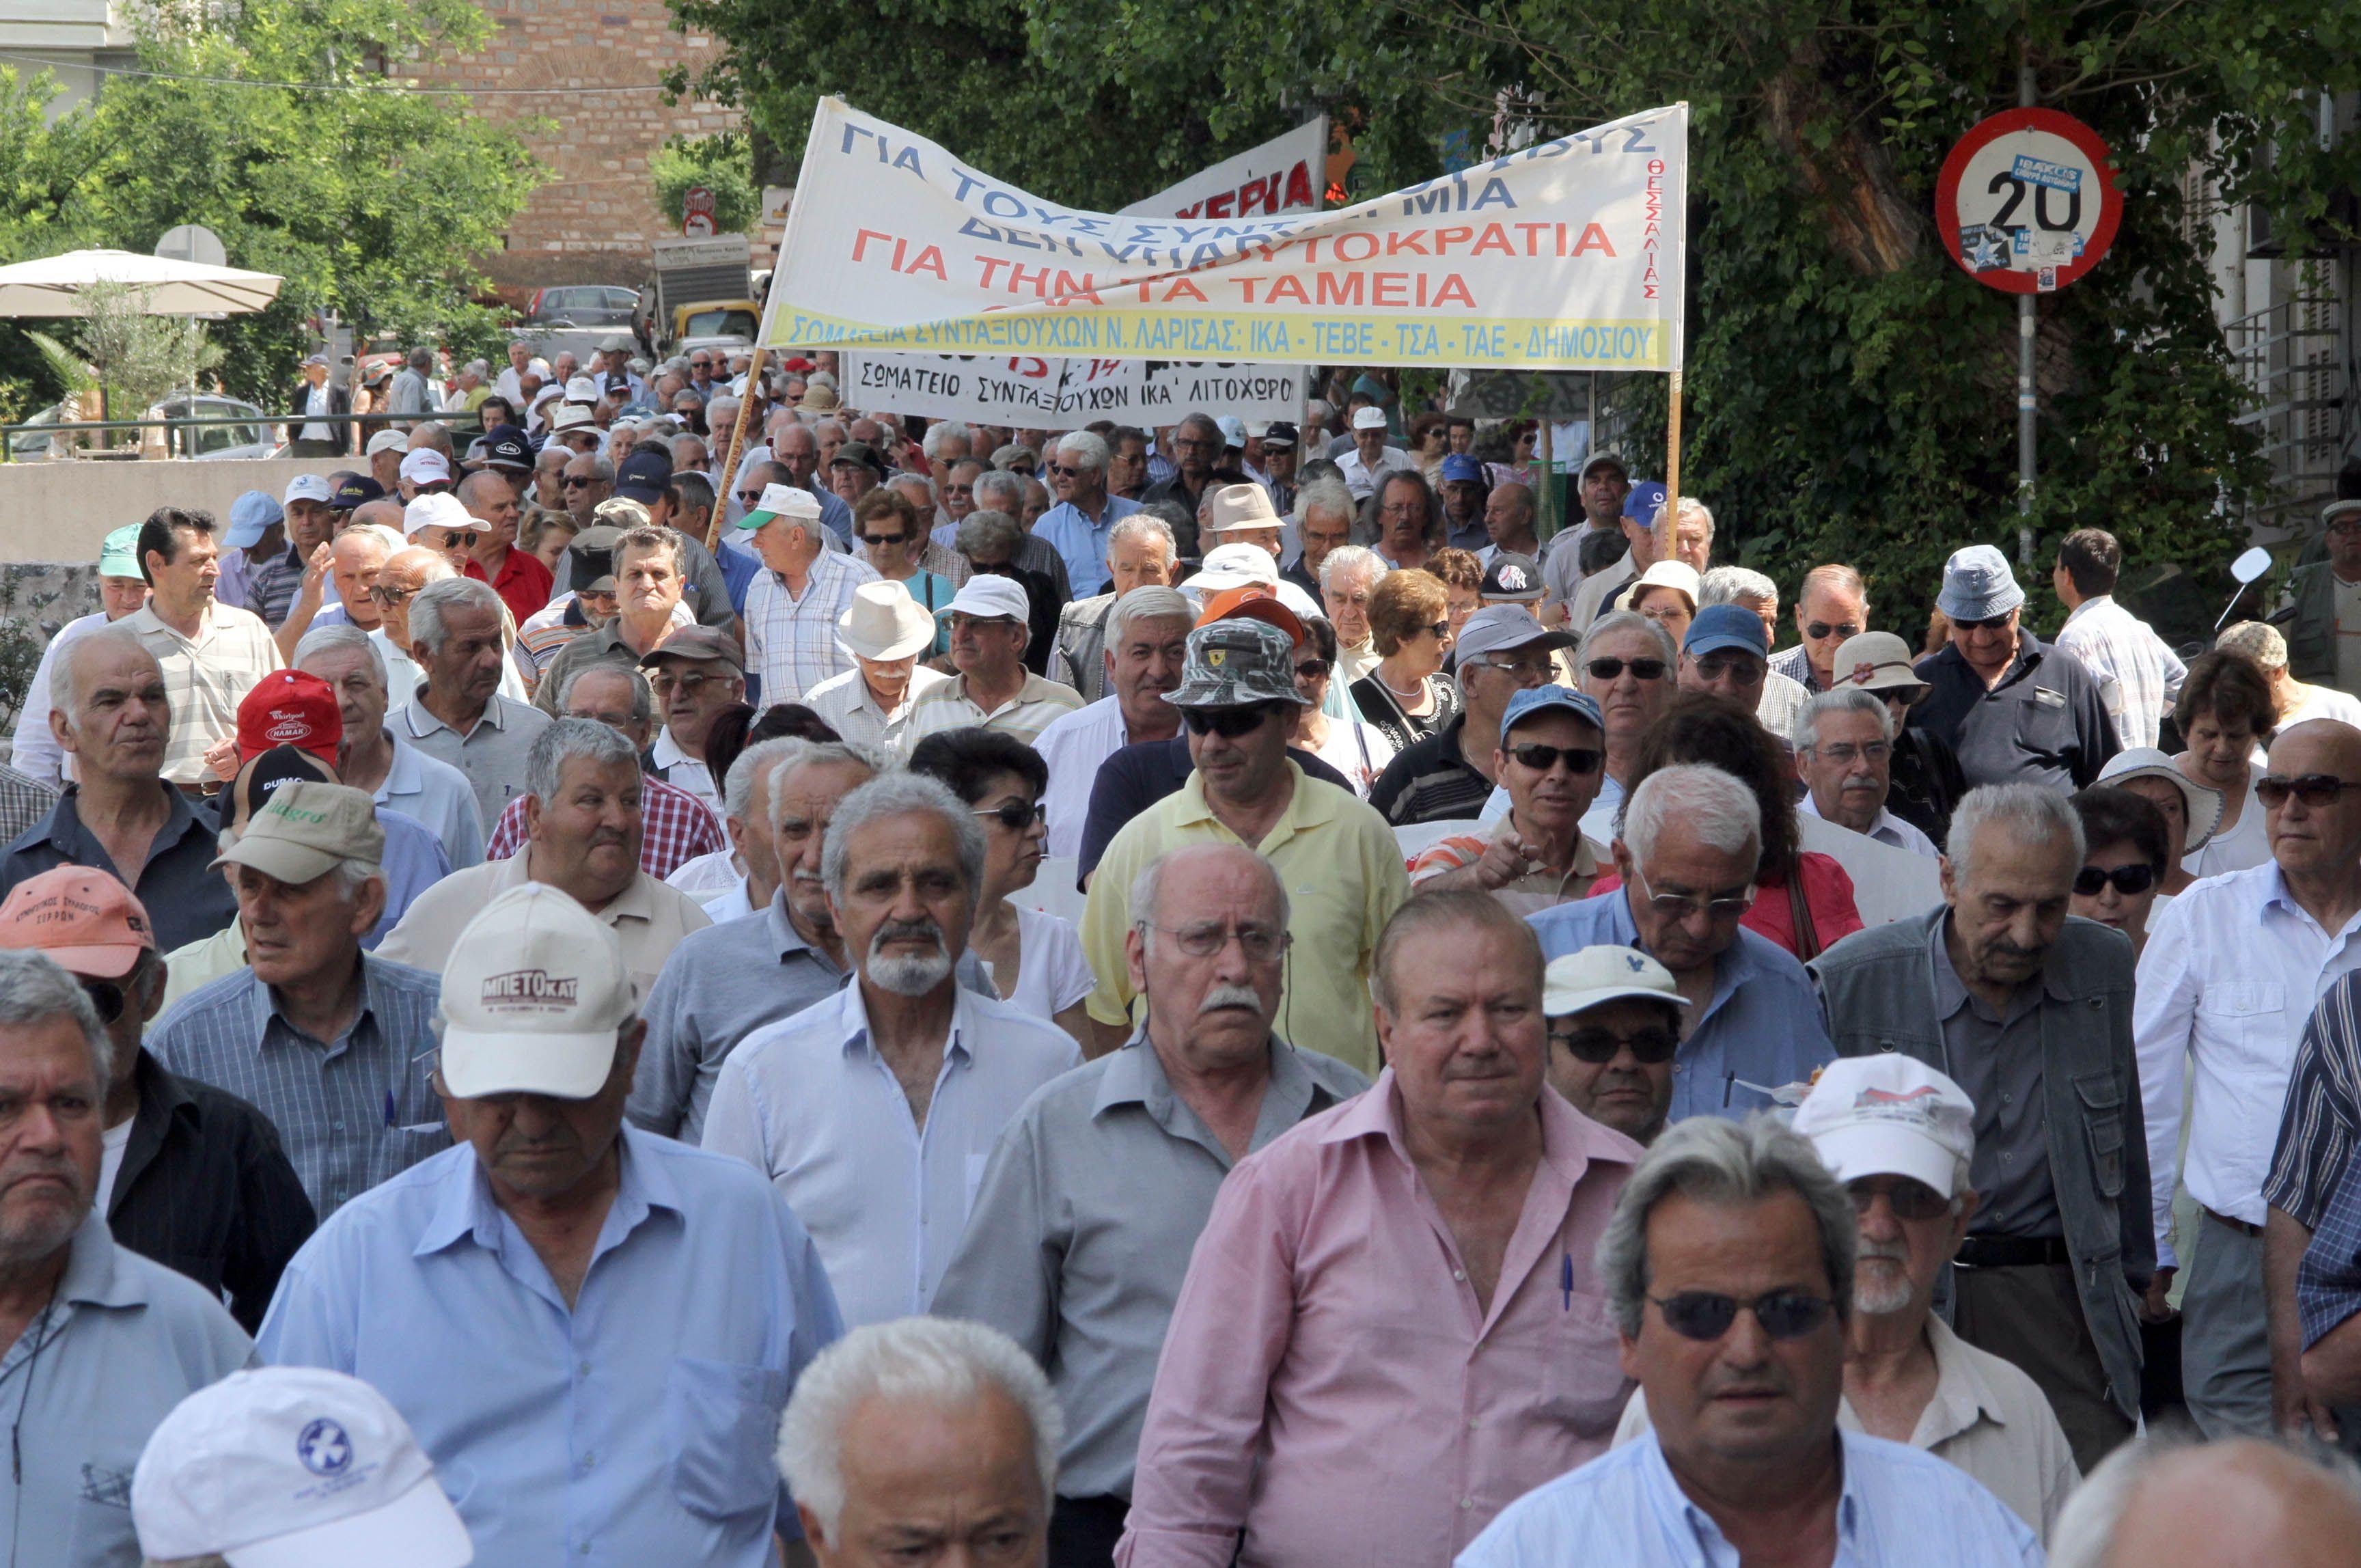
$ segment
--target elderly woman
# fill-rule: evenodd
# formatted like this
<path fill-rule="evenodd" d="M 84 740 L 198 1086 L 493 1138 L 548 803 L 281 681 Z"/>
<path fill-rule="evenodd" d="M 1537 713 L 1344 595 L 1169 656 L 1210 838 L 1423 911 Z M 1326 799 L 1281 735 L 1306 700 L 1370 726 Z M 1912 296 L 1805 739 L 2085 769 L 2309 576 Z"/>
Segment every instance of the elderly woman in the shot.
<path fill-rule="evenodd" d="M 1295 652 L 1295 685 L 1308 704 L 1297 710 L 1290 744 L 1313 754 L 1338 770 L 1364 799 L 1396 751 L 1382 731 L 1354 716 L 1337 718 L 1324 710 L 1336 667 L 1338 641 L 1335 629 L 1324 617 L 1304 620 L 1305 641 Z"/>
<path fill-rule="evenodd" d="M 1434 552 L 1422 569 L 1444 583 L 1447 598 L 1446 618 L 1455 640 L 1470 614 L 1479 607 L 1483 568 L 1475 555 L 1464 550 L 1447 547 Z"/>
<path fill-rule="evenodd" d="M 2087 849 L 2070 899 L 2070 913 L 2121 929 L 2133 941 L 2136 956 L 2144 949 L 2147 922 L 2157 905 L 2170 901 L 2161 891 L 2165 872 L 2170 865 L 2170 839 L 2163 814 L 2150 799 L 2125 789 L 2097 785 L 2075 794 L 2070 799 L 2082 823 Z"/>
<path fill-rule="evenodd" d="M 535 509 L 528 516 L 519 536 L 519 546 L 555 572 L 561 557 L 578 532 L 569 512 L 547 509 Z"/>
<path fill-rule="evenodd" d="M 881 487 L 863 496 L 853 510 L 854 531 L 862 556 L 884 580 L 902 583 L 917 604 L 939 617 L 950 603 L 956 588 L 947 578 L 924 569 L 918 563 L 931 543 L 910 495 L 899 488 Z M 948 653 L 948 621 L 939 620 L 932 654 Z"/>
<path fill-rule="evenodd" d="M 1618 602 L 1617 608 L 1633 611 L 1661 624 L 1677 645 L 1682 642 L 1697 609 L 1702 582 L 1697 570 L 1682 561 L 1667 559 L 1654 563 L 1637 579 Z"/>
<path fill-rule="evenodd" d="M 2183 865 L 2207 845 L 2219 825 L 2224 807 L 2223 793 L 2189 778 L 2168 754 L 2151 747 L 2119 752 L 2103 767 L 2097 785 L 2122 789 L 2146 799 L 2158 808 L 2167 832 L 2168 864 L 2160 876 L 2160 892 L 2168 897 L 2182 892 L 2197 879 Z"/>
<path fill-rule="evenodd" d="M 1383 558 L 1366 547 L 1347 544 L 1330 549 L 1319 569 L 1322 606 L 1338 638 L 1337 669 L 1348 690 L 1374 669 L 1379 655 L 1372 645 L 1367 609 L 1378 585 L 1391 570 Z"/>
<path fill-rule="evenodd" d="M 1350 686 L 1349 695 L 1366 720 L 1378 729 L 1398 752 L 1441 730 L 1459 710 L 1456 684 L 1440 674 L 1453 641 L 1448 618 L 1448 595 L 1443 581 L 1422 570 L 1400 570 L 1385 576 L 1369 598 L 1367 613 L 1373 647 L 1380 658 L 1374 670 Z"/>
<path fill-rule="evenodd" d="M 2276 728 L 2282 730 L 2312 719 L 2334 719 L 2361 729 L 2361 699 L 2332 687 L 2311 685 L 2295 679 L 2290 672 L 2288 646 L 2279 629 L 2266 622 L 2247 621 L 2231 626 L 2215 638 L 2215 650 L 2241 653 L 2251 659 L 2262 671 L 2270 686 L 2276 711 Z M 2264 761 L 2258 751 L 2254 761 Z"/>
<path fill-rule="evenodd" d="M 2201 879 L 2257 865 L 2271 857 L 2263 812 L 2254 802 L 2250 784 L 2265 771 L 2254 759 L 2258 746 L 2267 745 L 2278 724 L 2277 710 L 2268 679 L 2259 665 L 2244 654 L 2216 651 L 2191 662 L 2173 713 L 2189 748 L 2174 762 L 2185 778 L 2222 794 L 2224 805 L 2219 827 L 2202 849 L 2190 852 L 2181 864 L 2192 876 Z"/>
<path fill-rule="evenodd" d="M 1033 884 L 1049 837 L 1039 801 L 1048 784 L 1048 765 L 1037 751 L 1012 736 L 972 727 L 929 734 L 918 741 L 909 756 L 910 771 L 937 778 L 960 796 L 984 827 L 987 848 L 983 889 L 969 934 L 969 947 L 982 961 L 1003 999 L 1057 1025 L 1086 1045 L 1091 1038 L 1084 1003 L 1095 983 L 1072 924 L 1055 915 L 1011 905 L 1007 896 Z"/>

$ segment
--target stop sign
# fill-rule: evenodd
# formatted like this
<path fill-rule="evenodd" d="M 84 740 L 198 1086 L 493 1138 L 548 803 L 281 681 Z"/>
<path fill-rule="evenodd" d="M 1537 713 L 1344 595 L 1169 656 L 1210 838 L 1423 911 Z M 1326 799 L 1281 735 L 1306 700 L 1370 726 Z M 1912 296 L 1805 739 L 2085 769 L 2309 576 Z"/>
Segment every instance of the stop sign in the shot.
<path fill-rule="evenodd" d="M 2016 294 L 2045 292 L 2075 282 L 2103 258 L 2119 227 L 2123 205 L 2105 143 L 2087 125 L 2063 113 L 2045 108 L 2016 108 L 1988 117 L 1967 133 L 1946 158 L 1935 197 L 1938 230 L 1953 260 L 1983 285 Z"/>

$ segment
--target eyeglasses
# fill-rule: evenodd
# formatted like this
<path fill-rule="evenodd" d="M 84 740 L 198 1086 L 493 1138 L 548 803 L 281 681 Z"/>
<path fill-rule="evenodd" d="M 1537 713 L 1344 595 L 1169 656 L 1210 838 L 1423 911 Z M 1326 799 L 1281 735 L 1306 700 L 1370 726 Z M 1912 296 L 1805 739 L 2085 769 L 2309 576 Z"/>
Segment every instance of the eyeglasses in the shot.
<path fill-rule="evenodd" d="M 678 674 L 658 674 L 650 683 L 652 691 L 659 697 L 666 697 L 675 694 L 694 698 L 708 685 L 726 678 L 704 673 L 693 672 Z"/>
<path fill-rule="evenodd" d="M 1807 623 L 1804 629 L 1806 637 L 1816 641 L 1834 636 L 1849 639 L 1858 634 L 1861 630 L 1857 624 L 1850 622 L 1833 624 L 1816 620 Z"/>
<path fill-rule="evenodd" d="M 1880 741 L 1862 744 L 1841 742 L 1805 748 L 1821 759 L 1843 766 L 1849 766 L 1857 760 L 1865 758 L 1872 763 L 1884 762 L 1891 756 L 1891 742 Z"/>
<path fill-rule="evenodd" d="M 2136 895 L 2148 890 L 2155 881 L 2155 870 L 2144 861 L 2117 866 L 2111 870 L 2087 865 L 2078 871 L 2073 885 L 2075 894 L 2087 897 L 2098 896 L 2111 882 L 2120 894 L 2127 896 Z"/>
<path fill-rule="evenodd" d="M 1210 733 L 1228 739 L 1235 739 L 1251 733 L 1262 727 L 1270 711 L 1267 704 L 1242 707 L 1183 708 L 1183 719 L 1191 732 L 1201 736 Z"/>
<path fill-rule="evenodd" d="M 1893 1177 L 1890 1186 L 1876 1185 L 1878 1179 L 1865 1179 L 1847 1185 L 1857 1213 L 1866 1215 L 1881 1194 L 1886 1197 L 1895 1218 L 1906 1221 L 1927 1221 L 1951 1212 L 1953 1201 L 1918 1180 Z"/>
<path fill-rule="evenodd" d="M 1642 895 L 1659 916 L 1683 922 L 1702 914 L 1717 922 L 1739 920 L 1750 910 L 1757 891 L 1752 883 L 1738 893 L 1704 896 L 1684 894 L 1655 894 L 1635 861 L 1632 873 Z"/>
<path fill-rule="evenodd" d="M 1950 625 L 1955 631 L 1982 630 L 2000 630 L 2008 626 L 2014 612 L 1979 620 L 1951 619 Z"/>
<path fill-rule="evenodd" d="M 1218 955 L 1235 937 L 1249 961 L 1268 962 L 1282 954 L 1292 941 L 1286 930 L 1256 926 L 1227 927 L 1216 922 L 1205 922 L 1175 928 L 1141 921 L 1139 929 L 1159 931 L 1174 938 L 1182 954 L 1202 959 Z"/>
<path fill-rule="evenodd" d="M 1309 681 L 1325 678 L 1330 674 L 1334 667 L 1333 661 L 1314 659 L 1298 663 L 1295 666 L 1295 673 L 1299 679 Z"/>
<path fill-rule="evenodd" d="M 1510 674 L 1521 679 L 1548 683 L 1554 677 L 1555 668 L 1554 663 L 1545 658 L 1541 660 L 1508 660 L 1485 658 L 1473 661 L 1475 664 Z"/>
<path fill-rule="evenodd" d="M 1697 670 L 1701 678 L 1710 681 L 1729 680 L 1740 685 L 1753 685 L 1762 682 L 1766 670 L 1765 661 L 1741 653 L 1728 656 L 1714 654 L 1697 660 Z"/>
<path fill-rule="evenodd" d="M 1177 450 L 1201 452 L 1216 452 L 1223 449 L 1223 442 L 1218 439 L 1203 439 L 1180 437 L 1175 440 L 1173 444 Z"/>
<path fill-rule="evenodd" d="M 389 608 L 401 604 L 418 591 L 417 589 L 379 585 L 369 588 L 369 597 L 379 605 Z"/>
<path fill-rule="evenodd" d="M 111 1025 L 122 1016 L 126 1003 L 126 992 L 121 985 L 112 981 L 85 977 L 77 977 L 82 987 L 95 1011 L 102 1025 Z"/>
<path fill-rule="evenodd" d="M 1524 743 L 1506 748 L 1508 753 L 1520 766 L 1543 773 L 1561 762 L 1565 763 L 1568 772 L 1578 777 L 1596 773 L 1603 762 L 1603 751 L 1588 748 L 1564 748 L 1537 743 Z"/>
<path fill-rule="evenodd" d="M 972 811 L 971 816 L 996 820 L 1000 826 L 1011 832 L 1024 832 L 1035 824 L 1046 820 L 1046 807 L 1039 802 L 1027 803 L 1021 800 L 1012 799 L 990 809 Z"/>
<path fill-rule="evenodd" d="M 1669 1029 L 1644 1029 L 1622 1038 L 1603 1028 L 1594 1027 L 1567 1031 L 1551 1031 L 1550 1039 L 1579 1061 L 1595 1066 L 1610 1063 L 1627 1046 L 1637 1063 L 1655 1065 L 1670 1061 L 1677 1049 L 1677 1038 Z"/>
<path fill-rule="evenodd" d="M 1628 669 L 1634 678 L 1644 681 L 1663 679 L 1669 669 L 1666 661 L 1652 658 L 1623 659 L 1601 656 L 1589 661 L 1585 666 L 1586 673 L 1593 679 L 1603 682 L 1616 680 Z"/>
<path fill-rule="evenodd" d="M 1741 1308 L 1752 1312 L 1766 1335 L 1775 1341 L 1790 1341 L 1808 1335 L 1829 1319 L 1836 1307 L 1832 1300 L 1798 1291 L 1779 1289 L 1744 1301 L 1723 1293 L 1682 1291 L 1667 1298 L 1647 1298 L 1657 1307 L 1667 1326 L 1685 1338 L 1703 1343 L 1718 1341 L 1728 1333 Z"/>
<path fill-rule="evenodd" d="M 908 542 L 909 536 L 899 534 L 887 535 L 884 534 L 863 533 L 857 536 L 860 543 L 865 546 L 884 548 L 890 547 L 898 547 Z"/>
<path fill-rule="evenodd" d="M 2307 807 L 2319 808 L 2337 804 L 2346 787 L 2361 787 L 2361 781 L 2347 781 L 2332 775 L 2315 773 L 2290 779 L 2283 775 L 2271 774 L 2256 781 L 2253 785 L 2256 795 L 2266 807 L 2275 809 L 2284 805 L 2291 794 Z"/>

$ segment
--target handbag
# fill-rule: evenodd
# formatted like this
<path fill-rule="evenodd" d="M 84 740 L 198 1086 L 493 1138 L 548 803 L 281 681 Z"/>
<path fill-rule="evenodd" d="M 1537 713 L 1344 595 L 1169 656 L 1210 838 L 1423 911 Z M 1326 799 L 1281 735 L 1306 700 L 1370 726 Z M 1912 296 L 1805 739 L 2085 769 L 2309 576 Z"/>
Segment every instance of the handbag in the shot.
<path fill-rule="evenodd" d="M 1822 950 L 1803 889 L 1803 867 L 1800 855 L 1787 880 L 1785 888 L 1790 906 L 1797 958 L 1804 962 L 1809 962 Z"/>

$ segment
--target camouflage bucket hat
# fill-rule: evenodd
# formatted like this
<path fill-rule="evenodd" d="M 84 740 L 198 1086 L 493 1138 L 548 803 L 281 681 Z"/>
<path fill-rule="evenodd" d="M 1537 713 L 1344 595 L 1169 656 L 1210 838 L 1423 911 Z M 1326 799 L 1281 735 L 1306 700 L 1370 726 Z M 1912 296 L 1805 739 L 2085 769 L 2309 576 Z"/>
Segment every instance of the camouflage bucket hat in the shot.
<path fill-rule="evenodd" d="M 1291 641 L 1281 630 L 1257 619 L 1230 619 L 1199 627 L 1189 635 L 1182 685 L 1164 699 L 1182 707 L 1235 707 L 1275 702 L 1302 705 L 1306 701 L 1294 685 Z"/>

